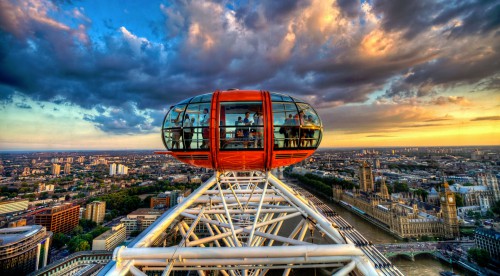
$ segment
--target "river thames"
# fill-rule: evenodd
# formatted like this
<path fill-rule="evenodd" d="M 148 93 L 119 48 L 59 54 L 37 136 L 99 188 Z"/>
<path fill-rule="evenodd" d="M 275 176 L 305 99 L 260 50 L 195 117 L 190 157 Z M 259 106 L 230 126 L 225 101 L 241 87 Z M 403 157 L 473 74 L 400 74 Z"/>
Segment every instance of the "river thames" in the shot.
<path fill-rule="evenodd" d="M 405 275 L 420 275 L 418 276 L 438 275 L 442 271 L 449 271 L 453 270 L 457 275 L 473 275 L 454 266 L 453 268 L 448 264 L 442 262 L 429 255 L 419 255 L 415 257 L 415 261 L 412 261 L 407 258 L 402 256 L 389 259 Z M 393 236 L 340 206 L 336 204 L 325 202 L 336 212 L 347 221 L 366 238 L 374 244 L 400 242 Z"/>

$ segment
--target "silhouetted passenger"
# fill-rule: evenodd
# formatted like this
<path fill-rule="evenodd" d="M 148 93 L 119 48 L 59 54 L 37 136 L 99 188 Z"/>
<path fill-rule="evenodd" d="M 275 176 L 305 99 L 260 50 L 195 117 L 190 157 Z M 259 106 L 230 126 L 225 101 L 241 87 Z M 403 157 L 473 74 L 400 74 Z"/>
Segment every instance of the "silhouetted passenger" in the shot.
<path fill-rule="evenodd" d="M 202 120 L 201 118 L 200 125 L 200 126 L 204 127 L 202 129 L 202 139 L 203 137 L 202 145 L 199 147 L 203 149 L 205 148 L 208 148 L 209 130 L 208 125 L 209 117 L 208 110 L 206 107 L 203 111 Z"/>
<path fill-rule="evenodd" d="M 187 149 L 191 149 L 191 144 L 193 132 L 192 134 L 192 130 L 193 131 L 192 127 L 193 127 L 190 119 L 188 114 L 186 114 L 183 126 L 183 132 L 185 148 Z"/>

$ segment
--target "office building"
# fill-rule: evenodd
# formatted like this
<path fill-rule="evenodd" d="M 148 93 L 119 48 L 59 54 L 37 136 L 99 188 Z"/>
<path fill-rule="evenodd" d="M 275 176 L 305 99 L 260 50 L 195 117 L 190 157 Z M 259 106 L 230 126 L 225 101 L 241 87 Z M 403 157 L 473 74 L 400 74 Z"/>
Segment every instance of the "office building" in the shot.
<path fill-rule="evenodd" d="M 169 208 L 170 206 L 170 198 L 171 192 L 164 192 L 166 193 L 161 193 L 156 196 L 157 197 L 152 197 L 150 203 L 150 208 L 154 208 L 158 209 L 165 208 Z"/>
<path fill-rule="evenodd" d="M 146 208 L 140 208 L 127 215 L 128 216 L 120 221 L 125 225 L 126 229 L 126 236 L 129 237 L 132 232 L 137 231 L 143 231 L 161 216 L 164 212 L 158 210 Z"/>
<path fill-rule="evenodd" d="M 110 229 L 94 239 L 92 243 L 92 250 L 102 250 L 111 251 L 126 240 L 126 228 L 124 224 L 121 223 L 115 226 Z"/>
<path fill-rule="evenodd" d="M 117 164 L 114 163 L 110 164 L 109 171 L 109 176 L 112 176 L 116 174 L 116 165 Z"/>
<path fill-rule="evenodd" d="M 489 252 L 490 256 L 494 259 L 500 259 L 500 233 L 494 229 L 482 228 L 476 228 L 475 233 L 475 242 L 476 246 L 485 250 Z"/>
<path fill-rule="evenodd" d="M 84 214 L 84 218 L 90 220 L 91 220 L 99 224 L 103 223 L 105 215 L 106 203 L 107 202 L 101 201 L 94 201 L 94 202 L 87 204 Z"/>
<path fill-rule="evenodd" d="M 21 199 L 17 200 L 8 200 L 0 202 L 0 214 L 6 214 L 18 212 L 22 211 L 26 211 L 28 209 L 28 205 L 29 201 L 25 199 Z"/>
<path fill-rule="evenodd" d="M 54 233 L 64 233 L 68 234 L 78 225 L 79 219 L 79 210 L 80 206 L 78 205 L 73 206 L 71 203 L 66 203 L 66 204 L 45 208 L 42 212 L 35 215 L 35 223 L 46 227 L 50 231 Z"/>
<path fill-rule="evenodd" d="M 20 227 L 0 229 L 0 270 L 2 275 L 25 275 L 36 270 L 39 266 L 43 267 L 47 264 L 50 246 L 50 240 L 52 236 L 51 232 L 46 231 L 46 228 L 39 225 L 33 225 Z M 40 258 L 42 250 L 42 246 L 44 246 L 43 252 L 45 252 L 43 258 Z"/>
<path fill-rule="evenodd" d="M 56 176 L 60 175 L 60 171 L 61 167 L 59 164 L 52 164 L 52 167 L 51 174 Z"/>
<path fill-rule="evenodd" d="M 117 167 L 117 171 L 116 174 L 121 175 L 127 175 L 128 173 L 128 167 L 121 164 L 120 163 Z"/>
<path fill-rule="evenodd" d="M 64 166 L 64 174 L 70 174 L 71 172 L 71 165 L 70 163 L 66 163 Z"/>

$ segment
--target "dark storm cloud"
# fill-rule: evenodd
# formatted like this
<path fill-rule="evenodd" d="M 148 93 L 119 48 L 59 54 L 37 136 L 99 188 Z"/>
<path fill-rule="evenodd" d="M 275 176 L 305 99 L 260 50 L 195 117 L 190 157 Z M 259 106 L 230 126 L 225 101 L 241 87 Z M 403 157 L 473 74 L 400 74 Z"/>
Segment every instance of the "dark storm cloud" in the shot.
<path fill-rule="evenodd" d="M 475 1 L 458 1 L 448 6 L 433 20 L 432 24 L 444 24 L 453 19 L 461 19 L 464 23 L 453 26 L 450 30 L 450 34 L 453 36 L 461 36 L 475 34 L 483 34 L 494 30 L 498 36 L 498 28 L 500 25 L 500 2 L 497 1 L 481 0 Z"/>
<path fill-rule="evenodd" d="M 118 108 L 116 108 L 109 111 L 109 114 L 102 114 L 93 116 L 91 115 L 85 115 L 84 120 L 94 123 L 97 127 L 103 131 L 116 134 L 124 134 L 147 133 L 152 131 L 154 127 L 149 121 L 149 117 L 138 110 L 135 104 L 127 103 Z"/>
<path fill-rule="evenodd" d="M 380 0 L 375 0 L 373 5 L 374 9 L 377 13 L 383 14 L 382 25 L 387 31 L 399 30 L 404 31 L 406 37 L 411 37 L 417 35 L 425 30 L 431 25 L 431 21 L 434 19 L 435 13 L 443 8 L 443 4 L 439 2 L 431 0 L 410 0 L 402 1 Z"/>
<path fill-rule="evenodd" d="M 264 28 L 268 25 L 273 25 L 286 23 L 297 12 L 311 4 L 311 0 L 292 0 L 290 1 L 265 1 L 262 3 L 257 3 L 257 1 L 249 1 L 241 5 L 236 8 L 236 17 L 247 27 L 254 30 L 260 30 Z"/>
<path fill-rule="evenodd" d="M 360 22 L 366 20 L 359 1 L 339 0 L 318 8 L 321 1 L 251 1 L 230 11 L 225 6 L 232 4 L 222 1 L 180 1 L 161 6 L 164 24 L 160 25 L 151 20 L 147 21 L 153 32 L 166 39 L 158 43 L 136 36 L 110 19 L 105 21 L 108 29 L 98 37 L 88 37 L 89 21 L 79 18 L 72 18 L 80 28 L 70 27 L 49 17 L 47 11 L 57 12 L 57 2 L 45 2 L 45 9 L 34 13 L 19 7 L 12 1 L 0 1 L 0 100 L 7 104 L 16 91 L 39 101 L 48 101 L 58 104 L 71 104 L 95 111 L 97 115 L 89 111 L 85 118 L 104 131 L 123 134 L 149 132 L 153 126 L 160 126 L 165 110 L 174 103 L 195 95 L 233 87 L 274 90 L 308 98 L 321 107 L 337 106 L 347 103 L 363 103 L 375 92 L 388 87 L 384 98 L 434 97 L 437 92 L 434 85 L 451 87 L 456 84 L 481 82 L 486 86 L 496 85 L 493 76 L 498 74 L 500 55 L 500 43 L 493 35 L 498 29 L 498 4 L 493 1 L 472 1 L 447 4 L 433 1 L 374 1 L 374 11 L 380 16 L 382 28 L 387 31 L 403 31 L 406 37 L 400 40 L 384 35 L 389 41 L 388 51 L 382 55 L 367 56 L 361 44 L 368 35 L 379 27 Z M 415 36 L 427 34 L 433 25 L 440 28 L 456 19 L 462 20 L 462 24 L 445 28 L 439 39 L 411 39 Z M 323 10 L 330 8 L 336 16 L 331 23 L 322 22 Z M 454 43 L 464 48 L 453 51 L 445 47 Z M 397 117 L 390 117 L 382 124 L 389 126 Z M 350 28 L 341 25 L 345 21 L 354 22 Z M 481 12 L 488 16 L 482 21 L 478 19 Z M 436 103 L 451 100 L 436 98 Z M 420 114 L 419 119 L 431 119 Z M 357 15 L 361 20 L 353 20 Z"/>
<path fill-rule="evenodd" d="M 461 20 L 462 24 L 453 24 L 447 31 L 454 36 L 461 36 L 475 34 L 481 34 L 497 30 L 500 25 L 500 3 L 496 1 L 483 0 L 455 1 L 412 0 L 402 1 L 380 0 L 374 0 L 374 10 L 378 13 L 383 15 L 382 24 L 385 29 L 390 31 L 399 30 L 404 32 L 406 37 L 409 38 L 416 36 L 434 26 L 446 25 L 454 20 Z"/>
<path fill-rule="evenodd" d="M 296 11 L 305 7 L 309 5 L 312 2 L 309 0 L 291 0 L 287 1 L 263 1 L 262 6 L 265 15 L 268 21 L 272 22 L 276 22 L 278 23 L 283 22 Z"/>
<path fill-rule="evenodd" d="M 359 0 L 337 0 L 338 5 L 341 9 L 344 15 L 351 18 L 356 17 L 358 16 L 360 12 L 361 4 Z"/>

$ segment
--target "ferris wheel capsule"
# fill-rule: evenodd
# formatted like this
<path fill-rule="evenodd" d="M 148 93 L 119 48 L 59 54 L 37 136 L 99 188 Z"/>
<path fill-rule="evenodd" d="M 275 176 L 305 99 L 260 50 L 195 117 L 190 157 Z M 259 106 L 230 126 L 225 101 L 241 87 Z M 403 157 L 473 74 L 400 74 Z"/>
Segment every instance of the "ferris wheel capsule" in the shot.
<path fill-rule="evenodd" d="M 313 154 L 321 142 L 323 128 L 319 117 L 311 105 L 299 99 L 287 95 L 265 91 L 232 89 L 225 91 L 218 91 L 193 97 L 180 102 L 170 108 L 165 117 L 162 129 L 162 139 L 168 154 L 185 163 L 196 166 L 214 169 L 220 171 L 233 170 L 231 171 L 268 170 L 273 168 L 290 165 L 301 161 Z"/>

